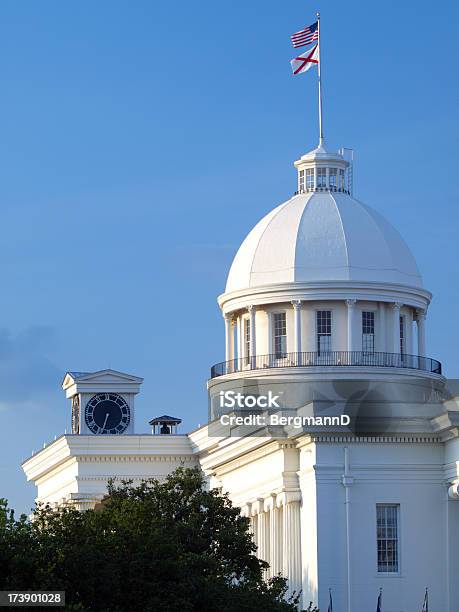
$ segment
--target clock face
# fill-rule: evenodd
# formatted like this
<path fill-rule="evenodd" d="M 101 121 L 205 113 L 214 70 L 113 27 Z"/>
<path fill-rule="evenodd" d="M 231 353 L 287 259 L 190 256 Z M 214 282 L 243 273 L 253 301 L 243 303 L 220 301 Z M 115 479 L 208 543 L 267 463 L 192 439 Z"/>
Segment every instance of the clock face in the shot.
<path fill-rule="evenodd" d="M 124 432 L 129 424 L 130 420 L 130 410 L 128 404 L 120 395 L 112 393 L 102 393 L 94 396 L 86 405 L 85 412 L 86 424 L 91 431 L 96 434 L 119 434 Z"/>

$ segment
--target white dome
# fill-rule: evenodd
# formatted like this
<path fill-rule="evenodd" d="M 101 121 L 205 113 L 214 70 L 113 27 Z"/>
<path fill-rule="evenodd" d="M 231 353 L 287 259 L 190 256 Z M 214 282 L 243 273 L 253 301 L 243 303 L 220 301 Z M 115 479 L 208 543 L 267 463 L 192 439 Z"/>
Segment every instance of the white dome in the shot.
<path fill-rule="evenodd" d="M 282 283 L 328 281 L 386 282 L 422 288 L 422 280 L 414 258 L 398 231 L 377 212 L 345 193 L 327 192 L 314 192 L 295 196 L 266 215 L 247 236 L 236 254 L 227 279 L 226 292 Z"/>

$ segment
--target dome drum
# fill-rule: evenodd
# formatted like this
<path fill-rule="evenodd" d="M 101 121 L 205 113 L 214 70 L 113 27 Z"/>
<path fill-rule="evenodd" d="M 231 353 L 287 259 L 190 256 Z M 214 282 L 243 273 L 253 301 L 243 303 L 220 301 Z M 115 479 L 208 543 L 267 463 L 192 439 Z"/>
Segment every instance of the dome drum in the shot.
<path fill-rule="evenodd" d="M 425 333 L 425 311 L 397 301 L 388 302 L 369 300 L 350 299 L 342 300 L 295 300 L 252 306 L 225 315 L 226 346 L 225 361 L 219 366 L 227 369 L 225 373 L 271 367 L 302 366 L 359 365 L 379 367 L 383 366 L 412 368 L 440 374 L 441 366 L 426 358 Z"/>

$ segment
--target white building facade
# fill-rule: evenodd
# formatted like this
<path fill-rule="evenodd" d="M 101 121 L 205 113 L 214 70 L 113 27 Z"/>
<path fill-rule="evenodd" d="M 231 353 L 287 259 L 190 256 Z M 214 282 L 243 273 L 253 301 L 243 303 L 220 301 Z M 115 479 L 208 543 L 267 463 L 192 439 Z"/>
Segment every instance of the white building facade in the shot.
<path fill-rule="evenodd" d="M 330 588 L 333 594 L 334 611 L 363 612 L 376 607 L 376 596 L 382 587 L 385 612 L 410 612 L 421 608 L 425 587 L 429 587 L 430 609 L 451 612 L 459 611 L 459 550 L 459 410 L 454 390 L 444 379 L 439 362 L 426 356 L 426 316 L 432 295 L 424 288 L 415 260 L 400 235 L 381 215 L 352 197 L 348 163 L 341 154 L 329 152 L 323 144 L 294 163 L 298 171 L 298 192 L 264 217 L 247 236 L 234 259 L 224 293 L 218 299 L 225 323 L 225 361 L 212 367 L 208 388 L 212 400 L 223 391 L 242 388 L 248 394 L 270 389 L 297 398 L 286 412 L 310 418 L 340 413 L 351 416 L 350 426 L 321 423 L 278 427 L 229 425 L 221 416 L 241 416 L 242 412 L 212 409 L 208 424 L 186 435 L 139 435 L 134 433 L 134 399 L 143 380 L 120 372 L 68 373 L 62 385 L 72 403 L 73 434 L 64 435 L 22 464 L 28 479 L 37 483 L 39 500 L 53 504 L 73 504 L 82 509 L 92 507 L 104 494 L 109 477 L 161 478 L 180 465 L 200 466 L 212 486 L 222 487 L 250 519 L 259 556 L 270 563 L 269 575 L 280 573 L 289 578 L 290 590 L 302 591 L 305 607 L 311 600 L 327 610 Z M 269 410 L 257 412 L 269 418 Z"/>

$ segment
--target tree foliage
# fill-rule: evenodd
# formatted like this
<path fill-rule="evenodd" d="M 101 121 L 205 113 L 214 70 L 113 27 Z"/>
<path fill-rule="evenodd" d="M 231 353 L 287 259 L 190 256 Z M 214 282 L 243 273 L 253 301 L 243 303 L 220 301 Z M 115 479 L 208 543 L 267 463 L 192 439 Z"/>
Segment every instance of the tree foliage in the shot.
<path fill-rule="evenodd" d="M 80 512 L 70 507 L 64 507 L 57 510 L 42 505 L 35 509 L 32 522 L 23 516 L 17 520 L 4 501 L 0 501 L 0 589 L 31 590 L 65 590 L 69 610 L 122 612 L 127 611 L 207 611 L 240 612 L 257 610 L 286 612 L 296 610 L 297 599 L 284 600 L 287 589 L 286 579 L 279 577 L 264 581 L 264 572 L 268 566 L 254 555 L 256 549 L 249 531 L 249 522 L 231 503 L 228 497 L 217 490 L 206 490 L 202 475 L 198 470 L 179 469 L 161 482 L 152 479 L 134 487 L 130 482 L 109 485 L 109 495 L 99 509 Z"/>

